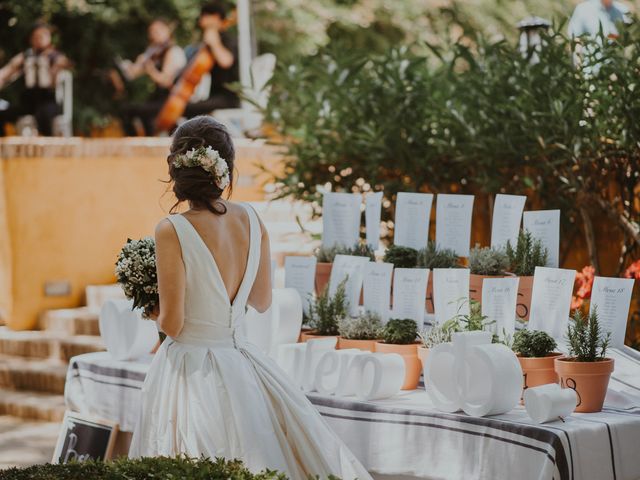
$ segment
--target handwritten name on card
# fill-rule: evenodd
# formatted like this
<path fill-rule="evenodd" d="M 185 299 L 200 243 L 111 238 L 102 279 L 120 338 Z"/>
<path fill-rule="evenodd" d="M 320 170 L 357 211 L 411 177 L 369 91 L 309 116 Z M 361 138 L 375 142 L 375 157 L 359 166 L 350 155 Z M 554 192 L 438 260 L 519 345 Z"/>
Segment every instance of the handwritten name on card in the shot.
<path fill-rule="evenodd" d="M 524 207 L 526 200 L 526 196 L 497 194 L 495 199 L 494 206 L 492 223 L 491 246 L 494 248 L 504 248 L 509 240 L 514 247 L 517 241 Z"/>
<path fill-rule="evenodd" d="M 377 250 L 379 246 L 380 234 L 381 211 L 383 192 L 368 193 L 365 198 L 365 214 L 366 236 L 366 242 L 373 250 Z"/>
<path fill-rule="evenodd" d="M 323 227 L 322 240 L 323 246 L 328 247 L 339 245 L 351 247 L 357 243 L 359 239 L 359 232 L 360 226 L 362 198 L 360 194 L 340 193 L 327 192 L 323 194 Z"/>
<path fill-rule="evenodd" d="M 314 291 L 316 264 L 318 260 L 313 256 L 303 257 L 305 256 L 287 256 L 285 259 L 285 288 L 293 288 L 298 292 L 301 298 L 304 311 L 308 314 L 310 302 Z"/>
<path fill-rule="evenodd" d="M 474 196 L 470 195 L 438 194 L 436 206 L 436 245 L 440 248 L 448 248 L 454 250 L 456 254 L 462 257 L 466 257 L 469 255 L 470 245 L 471 227 Z"/>
<path fill-rule="evenodd" d="M 519 281 L 519 277 L 506 277 L 504 278 L 487 278 L 483 280 L 482 289 L 482 301 L 481 305 L 482 315 L 487 316 L 489 321 L 495 322 L 491 327 L 494 332 L 502 338 L 512 336 L 515 331 L 515 323 L 517 296 Z"/>
<path fill-rule="evenodd" d="M 392 316 L 395 318 L 405 318 L 414 320 L 420 329 L 424 321 L 426 292 L 429 273 L 429 269 L 405 268 L 397 268 L 394 270 L 393 293 L 393 305 Z"/>
<path fill-rule="evenodd" d="M 399 192 L 397 195 L 396 204 L 394 235 L 394 244 L 418 249 L 426 248 L 428 237 L 430 216 L 433 200 L 433 194 Z"/>
<path fill-rule="evenodd" d="M 450 268 L 437 268 L 432 271 L 433 277 L 434 301 L 435 317 L 436 323 L 441 324 L 457 315 L 467 315 L 469 312 L 469 284 L 470 272 L 468 269 Z"/>
<path fill-rule="evenodd" d="M 369 259 L 365 257 L 352 256 L 346 255 L 336 255 L 332 268 L 329 284 L 329 293 L 331 296 L 335 295 L 339 284 L 346 279 L 345 289 L 346 297 L 349 307 L 349 314 L 354 317 L 358 315 L 358 310 L 360 294 L 362 290 L 364 265 L 368 263 Z"/>
<path fill-rule="evenodd" d="M 598 317 L 603 331 L 611 333 L 611 347 L 620 348 L 624 346 L 624 340 L 632 292 L 635 280 L 633 279 L 619 278 L 595 277 L 592 289 L 590 304 L 590 312 L 597 308 Z"/>
<path fill-rule="evenodd" d="M 523 213 L 523 227 L 532 234 L 533 238 L 539 239 L 548 251 L 548 257 L 547 266 L 557 268 L 559 264 L 560 223 L 560 210 L 543 210 L 539 211 L 528 211 Z"/>
<path fill-rule="evenodd" d="M 393 264 L 378 262 L 370 262 L 364 265 L 363 272 L 363 301 L 365 310 L 371 312 L 378 314 L 385 322 L 388 318 L 390 306 L 391 283 L 393 272 Z"/>
<path fill-rule="evenodd" d="M 566 332 L 576 272 L 575 270 L 544 267 L 536 267 L 535 271 L 531 304 L 531 309 L 528 328 L 532 330 L 543 330 L 556 339 L 563 339 Z"/>

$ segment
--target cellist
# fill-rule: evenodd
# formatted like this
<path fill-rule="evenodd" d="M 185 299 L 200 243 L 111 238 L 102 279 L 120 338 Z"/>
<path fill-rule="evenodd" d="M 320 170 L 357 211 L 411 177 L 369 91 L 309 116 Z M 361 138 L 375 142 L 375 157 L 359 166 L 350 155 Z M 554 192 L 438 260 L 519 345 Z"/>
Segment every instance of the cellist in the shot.
<path fill-rule="evenodd" d="M 238 81 L 239 77 L 237 58 L 238 54 L 237 37 L 224 29 L 227 22 L 227 11 L 221 1 L 213 1 L 202 6 L 198 20 L 198 26 L 201 31 L 201 42 L 208 47 L 214 58 L 214 65 L 210 72 L 211 78 L 211 86 L 209 99 L 188 104 L 185 111 L 184 116 L 188 118 L 203 114 L 207 114 L 217 109 L 238 107 L 240 102 L 237 94 L 227 88 L 227 85 Z M 191 58 L 197 51 L 201 44 L 186 47 L 187 58 Z"/>

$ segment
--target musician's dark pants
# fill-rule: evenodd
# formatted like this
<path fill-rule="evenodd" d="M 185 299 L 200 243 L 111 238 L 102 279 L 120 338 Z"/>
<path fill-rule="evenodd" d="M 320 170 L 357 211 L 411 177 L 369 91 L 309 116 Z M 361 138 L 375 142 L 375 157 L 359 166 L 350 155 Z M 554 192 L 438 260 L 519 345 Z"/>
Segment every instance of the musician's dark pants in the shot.
<path fill-rule="evenodd" d="M 216 94 L 206 100 L 188 104 L 185 111 L 184 116 L 187 118 L 191 118 L 200 115 L 205 115 L 210 114 L 214 111 L 219 109 L 238 108 L 240 105 L 239 99 L 235 96 L 223 94 Z"/>
<path fill-rule="evenodd" d="M 139 118 L 142 123 L 146 137 L 155 135 L 155 119 L 165 102 L 165 99 L 158 99 L 140 103 L 134 103 L 125 105 L 122 110 L 121 114 L 121 118 L 125 135 L 130 136 L 136 136 L 137 134 L 134 124 L 134 119 Z"/>
<path fill-rule="evenodd" d="M 21 101 L 19 105 L 9 107 L 7 110 L 0 111 L 0 136 L 5 136 L 5 123 L 14 122 L 24 115 L 32 115 L 35 117 L 40 135 L 48 136 L 52 135 L 52 131 L 53 119 L 62 112 L 61 108 L 55 101 L 55 96 L 53 91 L 41 89 L 33 89 L 24 91 L 21 97 Z"/>

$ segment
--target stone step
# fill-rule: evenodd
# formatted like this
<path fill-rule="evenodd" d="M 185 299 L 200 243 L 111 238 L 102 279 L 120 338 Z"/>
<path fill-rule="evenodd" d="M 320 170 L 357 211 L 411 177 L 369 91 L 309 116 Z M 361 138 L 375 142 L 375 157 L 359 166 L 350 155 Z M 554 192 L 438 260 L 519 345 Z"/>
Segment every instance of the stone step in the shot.
<path fill-rule="evenodd" d="M 19 418 L 59 422 L 63 418 L 65 410 L 64 396 L 60 395 L 28 391 L 16 391 L 0 388 L 0 415 L 11 415 Z"/>
<path fill-rule="evenodd" d="M 13 331 L 6 327 L 0 327 L 0 355 L 18 356 L 45 359 L 44 358 L 60 359 L 66 361 L 73 356 L 85 353 L 105 350 L 102 340 L 98 335 L 77 335 L 73 336 L 55 331 Z"/>
<path fill-rule="evenodd" d="M 67 363 L 60 360 L 51 359 L 41 360 L 30 359 L 23 357 L 0 356 L 0 388 L 4 388 L 14 390 L 26 390 L 59 394 L 63 395 L 67 369 Z"/>
<path fill-rule="evenodd" d="M 39 329 L 48 331 L 63 333 L 69 335 L 99 335 L 99 314 L 95 308 L 83 307 L 77 308 L 48 310 L 42 313 L 39 319 Z"/>
<path fill-rule="evenodd" d="M 68 362 L 71 357 L 82 354 L 106 350 L 101 337 L 93 335 L 78 335 L 65 339 L 60 342 L 60 354 L 59 358 L 64 361 Z"/>

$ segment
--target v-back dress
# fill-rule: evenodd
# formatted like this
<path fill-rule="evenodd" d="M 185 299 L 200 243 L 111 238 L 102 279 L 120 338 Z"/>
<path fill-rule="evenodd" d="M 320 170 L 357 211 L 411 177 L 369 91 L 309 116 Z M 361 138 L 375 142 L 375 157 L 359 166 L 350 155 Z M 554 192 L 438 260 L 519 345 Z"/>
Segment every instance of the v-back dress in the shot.
<path fill-rule="evenodd" d="M 294 480 L 305 479 L 310 475 L 326 478 L 330 474 L 346 479 L 370 479 L 369 474 L 343 443 L 331 430 L 300 389 L 291 382 L 276 364 L 256 347 L 242 339 L 235 328 L 243 321 L 247 306 L 247 302 L 259 265 L 261 234 L 257 213 L 249 206 L 242 204 L 249 216 L 250 232 L 250 245 L 244 277 L 234 300 L 230 300 L 213 255 L 191 223 L 181 214 L 169 215 L 180 242 L 186 277 L 184 328 L 176 338 L 167 337 L 154 357 L 142 389 L 142 407 L 129 452 L 130 457 L 187 455 L 193 457 L 207 456 L 213 458 L 241 459 L 250 470 L 259 471 L 266 468 L 278 470 Z"/>

